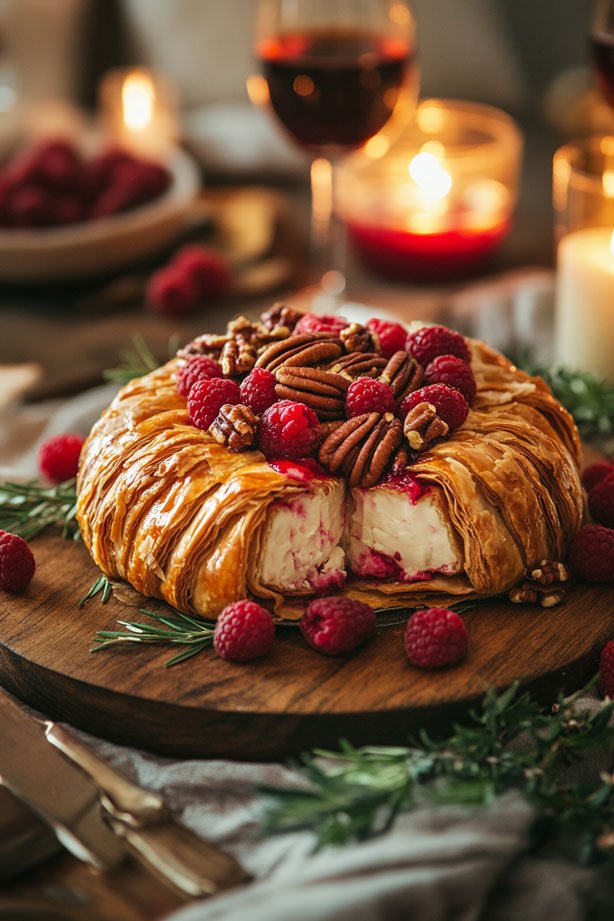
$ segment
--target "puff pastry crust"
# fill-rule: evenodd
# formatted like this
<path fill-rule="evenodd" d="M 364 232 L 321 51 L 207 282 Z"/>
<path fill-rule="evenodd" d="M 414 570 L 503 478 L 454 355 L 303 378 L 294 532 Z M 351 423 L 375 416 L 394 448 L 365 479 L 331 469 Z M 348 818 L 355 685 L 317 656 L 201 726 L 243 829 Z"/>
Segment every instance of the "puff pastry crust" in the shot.
<path fill-rule="evenodd" d="M 189 423 L 185 400 L 176 391 L 177 359 L 124 387 L 94 427 L 81 453 L 77 515 L 83 539 L 95 562 L 109 576 L 124 579 L 145 595 L 162 598 L 178 609 L 213 619 L 227 603 L 250 594 L 271 601 L 276 613 L 286 617 L 301 616 L 297 598 L 282 595 L 259 583 L 257 576 L 268 511 L 273 504 L 305 490 L 300 483 L 272 469 L 258 450 L 235 454 Z M 464 573 L 412 583 L 351 581 L 342 591 L 377 608 L 451 603 L 462 598 L 486 597 L 504 592 L 521 579 L 525 568 L 543 559 L 563 559 L 567 543 L 582 522 L 583 502 L 579 476 L 581 448 L 575 424 L 541 379 L 526 376 L 500 354 L 477 340 L 468 340 L 472 349 L 472 365 L 479 389 L 466 423 L 447 440 L 438 444 L 412 464 L 411 472 L 438 490 L 453 534 L 463 550 Z M 313 480 L 313 489 L 328 490 L 331 480 Z"/>

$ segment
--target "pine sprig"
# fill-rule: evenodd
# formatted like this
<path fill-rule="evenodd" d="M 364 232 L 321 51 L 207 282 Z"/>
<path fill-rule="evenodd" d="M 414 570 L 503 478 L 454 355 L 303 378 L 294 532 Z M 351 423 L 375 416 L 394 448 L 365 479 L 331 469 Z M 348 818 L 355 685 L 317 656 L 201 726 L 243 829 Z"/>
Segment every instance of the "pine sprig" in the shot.
<path fill-rule="evenodd" d="M 146 608 L 140 608 L 139 612 L 156 621 L 156 624 L 119 620 L 117 621 L 126 630 L 118 631 L 97 631 L 95 635 L 96 645 L 89 651 L 96 652 L 129 644 L 148 644 L 181 645 L 187 647 L 164 663 L 166 668 L 184 661 L 205 649 L 213 645 L 213 629 L 202 622 L 181 612 L 174 612 L 172 616 L 158 613 Z"/>
<path fill-rule="evenodd" d="M 154 354 L 142 335 L 138 334 L 132 338 L 132 348 L 121 350 L 119 364 L 115 368 L 104 370 L 103 375 L 104 379 L 124 384 L 132 380 L 143 376 L 157 369 L 161 363 Z M 168 349 L 168 357 L 172 358 L 176 354 L 179 343 L 179 338 L 176 334 L 169 338 Z"/>
<path fill-rule="evenodd" d="M 529 359 L 518 363 L 528 373 L 542 377 L 550 387 L 554 395 L 572 415 L 584 440 L 607 439 L 614 436 L 614 386 L 606 381 L 597 377 L 589 372 L 562 367 L 549 368 L 534 366 Z"/>
<path fill-rule="evenodd" d="M 26 542 L 51 527 L 59 527 L 64 538 L 78 540 L 80 535 L 78 525 L 75 519 L 77 498 L 74 479 L 65 482 L 55 486 L 45 486 L 36 479 L 21 483 L 7 482 L 0 483 L 0 529 L 20 535 Z"/>
<path fill-rule="evenodd" d="M 316 834 L 319 846 L 341 844 L 378 834 L 389 827 L 400 810 L 407 811 L 420 804 L 486 805 L 507 789 L 519 790 L 536 809 L 535 834 L 541 838 L 564 834 L 577 844 L 580 859 L 586 860 L 607 852 L 614 857 L 614 777 L 606 775 L 588 784 L 566 782 L 563 772 L 589 750 L 606 747 L 614 738 L 614 728 L 607 725 L 614 709 L 614 702 L 605 703 L 595 714 L 574 712 L 573 705 L 578 695 L 566 700 L 561 697 L 550 713 L 544 713 L 528 693 L 519 695 L 515 685 L 501 694 L 491 691 L 485 696 L 480 712 L 472 712 L 469 726 L 456 725 L 448 738 L 438 742 L 423 732 L 406 747 L 375 747 L 355 748 L 345 741 L 337 752 L 315 750 L 304 758 L 300 770 L 311 788 L 304 791 L 265 787 L 270 804 L 264 822 L 265 832 L 274 833 L 308 829 Z"/>

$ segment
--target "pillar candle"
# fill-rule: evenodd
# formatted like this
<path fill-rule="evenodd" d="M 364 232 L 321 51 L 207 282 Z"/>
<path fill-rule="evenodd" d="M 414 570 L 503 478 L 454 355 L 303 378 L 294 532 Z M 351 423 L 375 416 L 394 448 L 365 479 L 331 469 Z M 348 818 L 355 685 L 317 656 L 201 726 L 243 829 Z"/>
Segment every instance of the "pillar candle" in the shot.
<path fill-rule="evenodd" d="M 614 236 L 612 228 L 586 228 L 570 233 L 561 239 L 558 249 L 555 349 L 557 361 L 567 366 L 589 371 L 614 382 Z"/>

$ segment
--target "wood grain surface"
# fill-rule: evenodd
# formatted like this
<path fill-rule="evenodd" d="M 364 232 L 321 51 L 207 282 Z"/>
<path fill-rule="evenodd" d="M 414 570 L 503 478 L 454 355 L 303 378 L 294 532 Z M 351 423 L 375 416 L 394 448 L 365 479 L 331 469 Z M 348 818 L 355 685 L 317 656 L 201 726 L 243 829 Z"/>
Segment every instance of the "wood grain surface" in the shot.
<path fill-rule="evenodd" d="M 611 585 L 570 585 L 565 604 L 554 609 L 512 605 L 501 598 L 483 603 L 463 614 L 471 636 L 470 655 L 459 667 L 439 672 L 423 672 L 408 665 L 402 647 L 403 615 L 394 616 L 395 624 L 380 624 L 375 639 L 352 656 L 324 657 L 306 646 L 297 628 L 281 626 L 273 654 L 265 659 L 242 665 L 221 661 L 209 650 L 172 669 L 162 668 L 170 650 L 156 647 L 130 647 L 93 654 L 89 652 L 96 629 L 112 629 L 116 619 L 136 619 L 137 610 L 113 599 L 104 607 L 96 598 L 80 611 L 76 604 L 98 574 L 83 545 L 43 536 L 34 543 L 38 571 L 26 595 L 3 595 L 0 601 L 0 681 L 17 696 L 53 718 L 66 720 L 97 735 L 165 754 L 265 759 L 285 757 L 315 745 L 332 745 L 342 736 L 356 743 L 396 743 L 421 726 L 437 732 L 462 715 L 490 687 L 502 688 L 517 680 L 544 697 L 578 687 L 596 672 L 599 648 L 614 634 L 614 592 Z"/>

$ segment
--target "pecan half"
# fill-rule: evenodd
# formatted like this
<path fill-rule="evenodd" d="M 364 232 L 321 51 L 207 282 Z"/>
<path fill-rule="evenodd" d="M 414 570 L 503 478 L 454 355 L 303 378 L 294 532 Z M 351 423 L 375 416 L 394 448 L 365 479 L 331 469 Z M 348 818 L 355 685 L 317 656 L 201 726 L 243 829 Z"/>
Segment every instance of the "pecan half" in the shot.
<path fill-rule="evenodd" d="M 243 375 L 250 371 L 254 366 L 257 356 L 256 349 L 248 340 L 241 338 L 236 338 L 228 341 L 221 350 L 220 357 L 220 362 L 223 374 L 230 377 Z"/>
<path fill-rule="evenodd" d="M 420 387 L 424 377 L 424 371 L 421 365 L 404 350 L 400 350 L 393 354 L 383 370 L 379 379 L 390 386 L 396 400 L 403 400 L 408 393 L 412 392 Z"/>
<path fill-rule="evenodd" d="M 280 327 L 285 327 L 288 331 L 288 335 L 292 332 L 301 316 L 299 312 L 280 303 L 277 303 L 260 315 L 261 324 L 268 330 L 271 331 Z"/>
<path fill-rule="evenodd" d="M 403 430 L 412 451 L 423 452 L 433 445 L 436 441 L 448 435 L 449 427 L 445 421 L 438 416 L 436 408 L 433 404 L 423 402 L 416 405 L 404 419 Z"/>
<path fill-rule="evenodd" d="M 271 343 L 258 357 L 255 366 L 272 371 L 283 365 L 289 365 L 295 367 L 311 367 L 328 362 L 340 355 L 342 351 L 342 346 L 339 339 L 324 333 L 317 334 L 304 334 L 290 337 L 278 342 Z"/>
<path fill-rule="evenodd" d="M 543 607 L 547 608 L 555 606 L 561 603 L 564 599 L 564 589 L 551 586 L 541 585 L 533 580 L 527 580 L 511 589 L 508 596 L 510 601 L 515 604 L 526 603 L 539 603 Z"/>
<path fill-rule="evenodd" d="M 343 418 L 345 394 L 349 386 L 349 381 L 340 375 L 317 368 L 301 367 L 295 367 L 288 365 L 283 365 L 275 371 L 277 382 L 275 390 L 280 400 L 285 399 L 302 402 L 315 411 L 321 421 L 334 420 Z"/>
<path fill-rule="evenodd" d="M 233 452 L 240 452 L 248 449 L 254 444 L 257 430 L 258 419 L 250 408 L 243 404 L 224 404 L 220 409 L 217 416 L 209 428 L 209 432 L 219 443 L 224 444 Z"/>
<path fill-rule="evenodd" d="M 317 456 L 321 464 L 333 473 L 343 473 L 351 487 L 369 487 L 375 485 L 385 472 L 402 439 L 402 429 L 400 421 L 391 414 L 367 413 L 345 421 L 322 442 Z"/>
<path fill-rule="evenodd" d="M 347 353 L 367 353 L 371 354 L 379 351 L 379 343 L 370 331 L 360 324 L 356 323 L 352 323 L 347 327 L 340 331 L 340 338 Z"/>
<path fill-rule="evenodd" d="M 354 353 L 340 356 L 328 364 L 325 369 L 342 375 L 350 380 L 360 377 L 368 377 L 373 378 L 378 377 L 387 364 L 386 360 L 383 356 L 373 353 Z"/>
<path fill-rule="evenodd" d="M 393 459 L 390 470 L 391 474 L 398 474 L 402 473 L 410 466 L 414 456 L 407 443 L 402 443 L 397 450 Z"/>
<path fill-rule="evenodd" d="M 545 586 L 568 581 L 571 577 L 570 571 L 563 563 L 554 561 L 542 560 L 539 565 L 527 573 L 530 579 L 535 581 L 540 585 Z"/>

